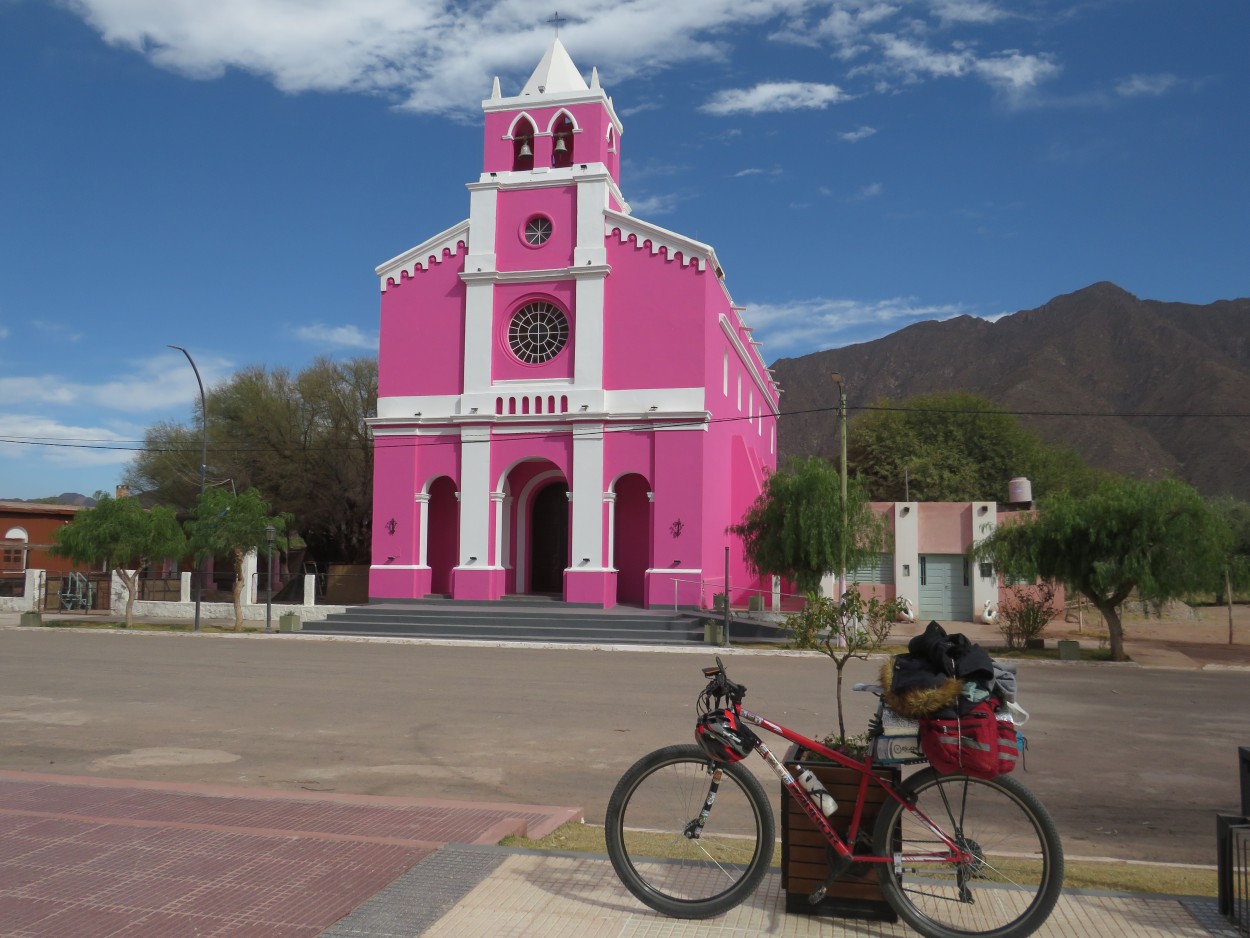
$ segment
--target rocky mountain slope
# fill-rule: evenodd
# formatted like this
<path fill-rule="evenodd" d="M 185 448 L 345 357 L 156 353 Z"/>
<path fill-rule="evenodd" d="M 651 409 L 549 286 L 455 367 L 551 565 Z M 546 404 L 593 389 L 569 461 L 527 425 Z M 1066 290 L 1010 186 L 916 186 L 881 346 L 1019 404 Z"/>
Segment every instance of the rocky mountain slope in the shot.
<path fill-rule="evenodd" d="M 1046 413 L 1020 418 L 1047 441 L 1070 444 L 1093 466 L 1152 479 L 1171 472 L 1209 495 L 1230 494 L 1250 501 L 1250 298 L 1222 301 L 1203 306 L 1139 299 L 1113 284 L 1102 282 L 992 322 L 966 316 L 942 322 L 921 322 L 875 341 L 778 361 L 772 366 L 784 391 L 778 443 L 781 457 L 834 453 L 836 389 L 828 374 L 839 371 L 846 377 L 850 420 L 854 420 L 856 408 L 886 399 L 898 401 L 922 393 L 962 390 L 981 394 L 1008 410 Z"/>

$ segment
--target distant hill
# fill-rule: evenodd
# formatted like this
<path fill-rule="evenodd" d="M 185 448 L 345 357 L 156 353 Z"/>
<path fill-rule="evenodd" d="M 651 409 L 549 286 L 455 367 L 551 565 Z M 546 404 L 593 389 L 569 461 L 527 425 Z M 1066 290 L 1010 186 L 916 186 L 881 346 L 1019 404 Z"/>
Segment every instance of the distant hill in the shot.
<path fill-rule="evenodd" d="M 0 499 L 4 501 L 15 502 L 22 502 L 36 504 L 57 504 L 89 507 L 93 507 L 97 504 L 95 499 L 78 493 L 62 493 L 61 495 L 44 498 L 26 499 Z"/>
<path fill-rule="evenodd" d="M 1028 416 L 1020 420 L 1048 441 L 1069 444 L 1094 466 L 1134 476 L 1156 478 L 1171 472 L 1208 495 L 1228 494 L 1250 501 L 1250 417 L 1195 416 L 1201 414 L 1250 414 L 1250 298 L 1221 301 L 1204 306 L 1143 300 L 1106 281 L 991 322 L 967 316 L 915 324 L 876 341 L 776 361 L 773 367 L 783 392 L 779 442 L 780 457 L 833 454 L 836 442 L 833 412 L 801 413 L 836 406 L 832 371 L 846 375 L 850 421 L 857 408 L 886 398 L 901 401 L 917 394 L 961 390 L 980 394 L 1008 410 L 1112 414 L 1120 416 Z"/>

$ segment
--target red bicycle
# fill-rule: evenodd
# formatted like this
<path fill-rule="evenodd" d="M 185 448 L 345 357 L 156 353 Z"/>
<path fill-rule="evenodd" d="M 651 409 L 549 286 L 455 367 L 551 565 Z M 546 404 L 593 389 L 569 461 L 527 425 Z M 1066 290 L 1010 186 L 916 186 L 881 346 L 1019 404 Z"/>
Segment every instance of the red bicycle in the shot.
<path fill-rule="evenodd" d="M 885 898 L 902 920 L 927 938 L 1022 938 L 1037 929 L 1051 913 L 1063 884 L 1063 851 L 1055 824 L 1037 797 L 1011 777 L 984 779 L 923 768 L 897 783 L 873 773 L 873 755 L 857 760 L 743 708 L 746 687 L 730 681 L 720 658 L 702 673 L 710 680 L 699 698 L 698 745 L 673 745 L 644 756 L 625 773 L 610 798 L 605 823 L 608 854 L 622 883 L 643 903 L 668 916 L 693 919 L 720 915 L 748 899 L 770 867 L 776 843 L 772 806 L 759 780 L 740 761 L 752 751 L 762 756 L 828 843 L 829 878 L 810 898 L 818 903 L 834 880 L 855 864 L 875 864 Z M 749 726 L 760 727 L 830 761 L 859 773 L 858 795 L 845 837 L 833 828 L 818 803 L 823 793 L 810 794 Z M 886 793 L 869 840 L 860 831 L 866 795 L 874 784 Z"/>

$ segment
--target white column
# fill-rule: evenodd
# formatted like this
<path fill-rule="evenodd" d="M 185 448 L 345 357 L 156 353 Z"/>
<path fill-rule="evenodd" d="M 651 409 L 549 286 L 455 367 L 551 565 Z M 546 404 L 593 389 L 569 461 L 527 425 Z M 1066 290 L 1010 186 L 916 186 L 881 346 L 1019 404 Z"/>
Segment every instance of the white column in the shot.
<path fill-rule="evenodd" d="M 576 329 L 575 333 L 574 384 L 579 389 L 597 390 L 603 387 L 603 332 L 605 272 L 597 275 L 576 279 L 575 296 Z M 574 268 L 606 267 L 605 225 L 604 220 L 608 191 L 606 179 L 579 180 L 577 191 L 577 241 L 574 252 Z"/>
<path fill-rule="evenodd" d="M 187 603 L 191 602 L 192 583 L 191 585 L 192 574 L 189 571 L 180 573 L 180 603 Z"/>
<path fill-rule="evenodd" d="M 616 492 L 604 492 L 603 497 L 607 519 L 607 559 L 606 566 L 610 569 L 615 569 L 614 545 L 615 515 Z"/>
<path fill-rule="evenodd" d="M 488 555 L 491 505 L 489 472 L 490 458 L 490 428 L 485 426 L 462 427 L 462 460 L 460 494 L 460 566 L 487 566 L 489 561 Z M 474 564 L 470 564 L 469 557 L 476 557 Z"/>
<path fill-rule="evenodd" d="M 414 499 L 416 504 L 418 539 L 416 565 L 421 566 L 427 566 L 428 526 L 428 507 L 431 496 L 427 493 L 415 493 Z"/>
<path fill-rule="evenodd" d="M 465 395 L 488 392 L 491 385 L 491 361 L 494 285 L 488 282 L 468 282 L 465 289 L 466 298 L 464 356 L 463 367 Z"/>
<path fill-rule="evenodd" d="M 603 468 L 604 462 L 602 425 L 596 428 L 584 427 L 575 438 L 573 443 L 572 510 L 571 555 L 573 567 L 577 568 L 583 558 L 589 558 L 589 568 L 603 568 Z"/>
<path fill-rule="evenodd" d="M 243 603 L 256 604 L 258 584 L 255 574 L 257 570 L 257 548 L 252 548 L 244 555 L 241 573 L 243 581 Z"/>
<path fill-rule="evenodd" d="M 494 549 L 491 561 L 492 566 L 503 566 L 504 552 L 503 548 L 504 544 L 504 509 L 505 496 L 503 492 L 491 491 L 489 497 L 492 511 L 494 515 Z"/>
<path fill-rule="evenodd" d="M 999 596 L 997 581 L 997 571 L 991 571 L 991 576 L 983 578 L 980 574 L 980 565 L 977 561 L 971 560 L 970 579 L 972 589 L 973 615 L 979 622 L 987 601 L 997 607 Z M 972 544 L 977 544 L 989 537 L 997 527 L 997 517 L 996 502 L 972 502 Z"/>

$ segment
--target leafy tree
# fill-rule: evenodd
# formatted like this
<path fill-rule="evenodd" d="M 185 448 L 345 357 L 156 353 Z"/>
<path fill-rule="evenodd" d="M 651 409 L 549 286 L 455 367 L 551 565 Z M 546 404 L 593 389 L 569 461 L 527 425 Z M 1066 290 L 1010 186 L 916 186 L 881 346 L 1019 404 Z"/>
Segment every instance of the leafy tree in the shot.
<path fill-rule="evenodd" d="M 865 602 L 859 591 L 858 584 L 853 584 L 839 600 L 817 596 L 810 597 L 803 610 L 787 617 L 784 623 L 791 635 L 791 647 L 819 651 L 831 659 L 836 667 L 836 699 L 838 718 L 838 734 L 834 746 L 845 746 L 847 742 L 843 712 L 843 686 L 844 668 L 851 658 L 865 659 L 885 645 L 902 605 L 896 601 L 883 601 L 874 595 Z"/>
<path fill-rule="evenodd" d="M 1068 490 L 1085 493 L 1092 488 L 1097 476 L 1073 450 L 1047 445 L 1019 424 L 1018 420 L 984 398 L 969 393 L 957 392 L 917 396 L 901 404 L 884 400 L 875 406 L 901 408 L 871 411 L 855 418 L 848 427 L 848 463 L 854 473 L 865 480 L 870 497 L 877 500 L 959 501 L 982 500 L 1006 501 L 1008 480 L 1019 475 L 1030 478 L 1039 494 Z"/>
<path fill-rule="evenodd" d="M 1114 478 L 1084 498 L 1062 493 L 1045 500 L 1035 516 L 1023 516 L 1000 527 L 974 549 L 977 559 L 991 561 L 1006 575 L 1062 580 L 1087 597 L 1107 621 L 1112 660 L 1126 660 L 1119 608 L 1134 590 L 1147 602 L 1163 602 L 1214 587 L 1223 572 L 1232 537 L 1228 526 L 1190 486 L 1175 480 L 1152 482 Z"/>
<path fill-rule="evenodd" d="M 884 523 L 873 512 L 860 482 L 849 480 L 844 529 L 840 474 L 818 456 L 803 460 L 792 460 L 785 469 L 767 476 L 763 490 L 738 524 L 729 529 L 742 539 L 747 561 L 759 575 L 780 575 L 793 581 L 800 590 L 812 596 L 819 592 L 821 579 L 844 563 L 848 571 L 861 566 L 882 550 L 885 542 Z"/>
<path fill-rule="evenodd" d="M 207 474 L 210 485 L 244 490 L 254 487 L 266 492 L 276 510 L 291 515 L 311 553 L 319 558 L 347 562 L 365 562 L 369 559 L 372 503 L 372 447 L 364 421 L 377 405 L 377 364 L 367 357 L 338 362 L 322 358 L 296 375 L 285 369 L 245 368 L 207 394 L 209 445 Z M 127 470 L 126 481 L 134 490 L 149 492 L 162 502 L 190 511 L 198 496 L 202 438 L 198 415 L 190 426 L 161 422 L 145 431 L 145 448 Z"/>
<path fill-rule="evenodd" d="M 240 495 L 221 489 L 208 489 L 197 503 L 192 517 L 184 524 L 197 560 L 229 554 L 234 560 L 235 579 L 232 590 L 236 631 L 242 627 L 243 560 L 247 552 L 255 548 L 267 556 L 268 546 L 265 529 L 271 524 L 280 535 L 287 528 L 288 518 L 283 515 L 271 515 L 269 505 L 255 488 Z M 275 538 L 275 547 L 283 550 L 286 545 L 286 538 Z"/>
<path fill-rule="evenodd" d="M 80 511 L 70 523 L 55 531 L 51 554 L 85 564 L 101 564 L 120 576 L 128 591 L 124 627 L 131 627 L 133 607 L 138 595 L 138 582 L 141 571 L 153 562 L 183 556 L 187 542 L 172 509 L 160 507 L 145 511 L 136 499 L 128 498 L 115 499 L 103 493 L 96 493 L 96 507 Z"/>
<path fill-rule="evenodd" d="M 1244 590 L 1250 586 L 1250 503 L 1225 496 L 1210 500 L 1211 508 L 1223 517 L 1231 529 L 1232 538 L 1227 565 L 1228 579 L 1233 591 Z M 1225 589 L 1222 585 L 1217 591 L 1219 602 L 1229 598 L 1224 596 Z"/>

